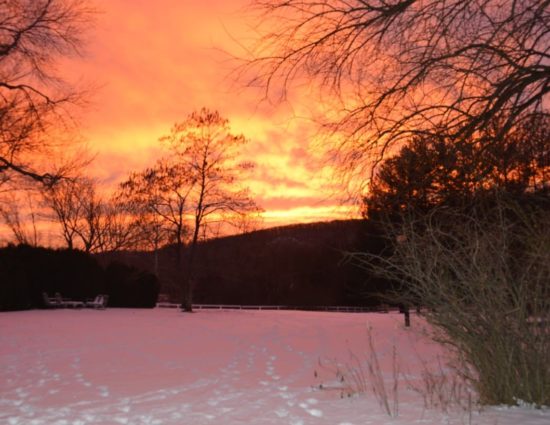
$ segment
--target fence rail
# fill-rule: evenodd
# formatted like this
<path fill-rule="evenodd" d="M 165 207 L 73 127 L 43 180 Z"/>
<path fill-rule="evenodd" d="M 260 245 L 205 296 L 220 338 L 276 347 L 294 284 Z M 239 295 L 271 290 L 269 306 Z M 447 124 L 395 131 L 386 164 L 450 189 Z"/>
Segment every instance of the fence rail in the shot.
<path fill-rule="evenodd" d="M 355 312 L 359 313 L 374 312 L 380 312 L 387 313 L 391 311 L 398 311 L 398 308 L 387 306 L 374 306 L 369 307 L 353 306 L 299 306 L 277 305 L 238 305 L 216 304 L 193 304 L 192 307 L 195 310 L 291 310 L 314 311 L 341 312 Z M 166 302 L 158 302 L 155 307 L 162 308 L 180 308 L 181 304 Z"/>

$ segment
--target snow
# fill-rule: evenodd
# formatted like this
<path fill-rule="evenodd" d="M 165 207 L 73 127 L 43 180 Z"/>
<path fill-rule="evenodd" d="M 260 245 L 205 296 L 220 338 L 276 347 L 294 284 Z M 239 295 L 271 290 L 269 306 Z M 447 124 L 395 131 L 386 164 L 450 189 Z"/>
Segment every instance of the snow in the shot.
<path fill-rule="evenodd" d="M 137 310 L 109 309 L 102 311 L 84 309 L 0 313 L 0 425 L 70 425 L 271 424 L 307 425 L 410 424 L 549 425 L 550 411 L 525 407 L 497 407 L 443 412 L 436 409 L 427 409 L 418 393 L 407 387 L 419 375 L 420 365 L 433 363 L 444 354 L 441 349 L 420 335 L 421 321 L 413 316 L 413 328 L 404 328 L 402 316 L 395 314 L 372 314 L 278 311 L 202 311 L 190 315 L 170 309 Z M 389 389 L 393 384 L 394 346 L 401 373 L 398 396 L 391 398 L 399 402 L 397 417 L 389 417 L 372 392 L 343 398 L 341 384 L 330 366 L 352 364 L 354 356 L 361 360 L 368 349 L 367 327 L 370 327 L 383 374 Z"/>

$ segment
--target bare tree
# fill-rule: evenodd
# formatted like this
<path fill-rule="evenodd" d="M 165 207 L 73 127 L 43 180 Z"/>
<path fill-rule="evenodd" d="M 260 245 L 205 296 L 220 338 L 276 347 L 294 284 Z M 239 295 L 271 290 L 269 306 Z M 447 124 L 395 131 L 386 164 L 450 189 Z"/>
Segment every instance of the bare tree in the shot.
<path fill-rule="evenodd" d="M 103 217 L 99 224 L 101 224 L 100 235 L 101 242 L 97 250 L 102 252 L 111 251 L 118 251 L 124 249 L 130 249 L 142 246 L 142 242 L 145 238 L 145 231 L 149 229 L 144 225 L 145 223 L 136 216 L 131 208 L 129 208 L 127 203 L 119 198 L 117 193 L 111 199 L 104 201 L 103 212 Z"/>
<path fill-rule="evenodd" d="M 249 195 L 248 190 L 242 187 L 239 181 L 244 171 L 253 167 L 250 163 L 239 162 L 240 150 L 246 142 L 244 135 L 234 135 L 230 132 L 229 121 L 216 112 L 204 108 L 191 114 L 183 122 L 175 124 L 170 134 L 161 138 L 173 151 L 178 165 L 187 176 L 190 190 L 187 196 L 187 204 L 192 217 L 192 231 L 182 285 L 183 289 L 182 310 L 192 311 L 192 304 L 194 280 L 193 271 L 196 248 L 201 232 L 206 236 L 209 225 L 231 217 L 257 212 L 258 208 Z"/>
<path fill-rule="evenodd" d="M 64 166 L 54 166 L 53 154 L 62 142 L 61 132 L 66 132 L 71 123 L 67 113 L 69 107 L 82 99 L 81 94 L 58 77 L 56 64 L 59 60 L 79 53 L 84 29 L 89 25 L 93 12 L 87 5 L 85 0 L 1 0 L 0 5 L 0 181 L 21 177 L 48 184 L 53 183 L 67 171 Z M 44 163 L 43 158 L 48 158 L 48 164 Z"/>
<path fill-rule="evenodd" d="M 60 225 L 62 237 L 66 244 L 67 248 L 72 249 L 76 248 L 77 240 L 77 234 L 76 229 L 78 228 L 80 220 L 83 214 L 82 206 L 78 199 L 80 194 L 79 191 L 78 183 L 72 180 L 59 181 L 55 186 L 47 188 L 43 193 L 44 202 L 46 206 L 52 210 L 53 214 L 53 220 Z"/>
<path fill-rule="evenodd" d="M 392 146 L 415 135 L 429 135 L 444 128 L 451 137 L 467 138 L 496 118 L 502 118 L 501 135 L 507 133 L 524 115 L 547 108 L 550 88 L 550 16 L 548 0 L 305 0 L 256 0 L 259 40 L 252 48 L 252 57 L 240 71 L 250 84 L 264 86 L 266 96 L 281 99 L 298 83 L 311 82 L 318 85 L 322 94 L 327 94 L 327 124 L 336 143 L 329 152 L 345 172 L 358 174 L 364 181 L 365 175 Z"/>
<path fill-rule="evenodd" d="M 152 213 L 162 219 L 169 234 L 169 238 L 180 247 L 183 247 L 188 230 L 185 223 L 186 217 L 187 199 L 193 185 L 185 169 L 179 164 L 171 163 L 167 160 L 161 159 L 152 167 L 138 173 L 133 173 L 121 186 L 123 196 L 141 207 L 144 213 Z"/>
<path fill-rule="evenodd" d="M 194 185 L 185 168 L 171 160 L 161 159 L 153 167 L 137 173 L 132 173 L 126 181 L 121 184 L 121 196 L 129 206 L 141 229 L 141 237 L 155 253 L 155 272 L 158 272 L 158 250 L 162 244 L 173 242 L 176 246 L 177 269 L 181 269 L 183 250 L 189 228 L 186 223 L 188 211 L 187 198 Z"/>
<path fill-rule="evenodd" d="M 111 217 L 114 221 L 114 213 L 109 214 L 108 204 L 97 191 L 97 183 L 90 179 L 81 177 L 69 180 L 65 179 L 52 187 L 45 189 L 44 198 L 46 204 L 54 212 L 54 220 L 61 226 L 62 235 L 69 249 L 80 248 L 87 252 L 103 251 L 112 247 L 118 236 L 109 234 L 110 226 L 115 230 L 115 222 L 111 223 Z"/>
<path fill-rule="evenodd" d="M 163 242 L 171 241 L 177 245 L 177 269 L 183 271 L 181 283 L 183 294 L 182 309 L 192 311 L 194 259 L 199 240 L 218 234 L 222 225 L 244 226 L 248 214 L 257 214 L 260 210 L 250 198 L 248 190 L 242 187 L 239 181 L 244 171 L 252 168 L 252 164 L 239 161 L 240 149 L 246 141 L 243 135 L 233 135 L 230 131 L 228 120 L 220 116 L 218 112 L 202 109 L 191 114 L 182 122 L 174 125 L 170 134 L 160 138 L 161 142 L 167 145 L 171 153 L 169 157 L 160 160 L 152 167 L 140 172 L 131 174 L 127 180 L 121 184 L 120 196 L 130 207 L 151 247 L 156 251 Z M 184 257 L 185 244 L 188 249 Z"/>
<path fill-rule="evenodd" d="M 11 191 L 0 203 L 0 217 L 11 232 L 13 237 L 18 244 L 24 244 L 38 247 L 40 236 L 37 226 L 37 222 L 39 215 L 36 209 L 36 198 L 31 192 L 27 191 L 22 193 L 26 196 L 23 202 L 18 194 Z"/>
<path fill-rule="evenodd" d="M 79 192 L 79 202 L 81 206 L 82 218 L 79 225 L 75 230 L 82 243 L 85 252 L 93 252 L 102 251 L 104 243 L 105 218 L 106 212 L 105 203 L 102 197 L 97 193 L 97 185 L 92 181 L 86 178 L 82 182 L 82 186 Z"/>
<path fill-rule="evenodd" d="M 157 250 L 171 241 L 170 230 L 166 222 L 162 220 L 162 218 L 150 210 L 143 208 L 143 205 L 139 205 L 132 203 L 129 207 L 127 202 L 126 204 L 126 209 L 132 217 L 138 229 L 135 241 L 134 248 L 149 250 L 153 250 L 156 256 Z M 158 271 L 156 267 L 154 271 Z"/>

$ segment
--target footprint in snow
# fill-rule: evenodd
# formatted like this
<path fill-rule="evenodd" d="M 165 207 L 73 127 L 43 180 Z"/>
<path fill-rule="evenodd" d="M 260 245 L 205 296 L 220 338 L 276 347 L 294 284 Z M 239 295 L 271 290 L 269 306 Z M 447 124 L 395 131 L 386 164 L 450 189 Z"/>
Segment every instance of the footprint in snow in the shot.
<path fill-rule="evenodd" d="M 285 417 L 289 415 L 289 412 L 285 409 L 281 408 L 276 410 L 275 409 L 275 414 L 280 418 L 281 418 Z"/>
<path fill-rule="evenodd" d="M 98 389 L 101 397 L 107 397 L 109 396 L 109 392 L 108 387 L 102 386 L 98 387 Z"/>
<path fill-rule="evenodd" d="M 307 413 L 315 417 L 321 417 L 323 416 L 323 412 L 321 410 L 317 409 L 306 409 Z"/>
<path fill-rule="evenodd" d="M 323 416 L 323 412 L 321 410 L 317 409 L 310 408 L 310 405 L 314 405 L 318 403 L 319 402 L 315 399 L 311 398 L 304 403 L 300 403 L 299 406 L 305 410 L 306 412 L 315 417 L 321 417 Z"/>

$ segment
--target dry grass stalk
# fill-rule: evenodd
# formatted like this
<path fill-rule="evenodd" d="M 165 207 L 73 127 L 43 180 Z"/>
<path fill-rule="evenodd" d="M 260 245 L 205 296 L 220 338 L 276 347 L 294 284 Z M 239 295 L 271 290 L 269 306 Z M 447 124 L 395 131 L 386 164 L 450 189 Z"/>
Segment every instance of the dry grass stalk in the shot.
<path fill-rule="evenodd" d="M 371 329 L 367 329 L 367 351 L 364 358 L 360 358 L 355 353 L 349 352 L 350 360 L 344 364 L 334 361 L 320 361 L 319 365 L 321 369 L 328 370 L 329 374 L 335 377 L 338 383 L 337 385 L 320 384 L 319 388 L 325 390 L 335 390 L 339 391 L 341 397 L 350 397 L 355 395 L 372 393 L 375 397 L 384 412 L 391 417 L 397 417 L 399 410 L 399 387 L 400 375 L 399 362 L 396 347 L 392 346 L 392 372 L 390 384 L 387 383 L 381 368 Z M 315 370 L 315 377 L 320 376 Z"/>

